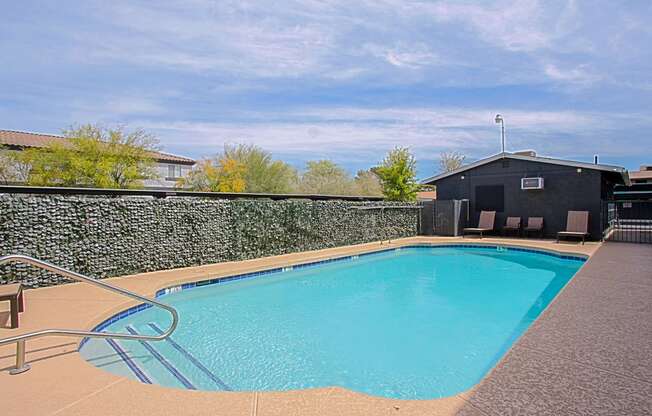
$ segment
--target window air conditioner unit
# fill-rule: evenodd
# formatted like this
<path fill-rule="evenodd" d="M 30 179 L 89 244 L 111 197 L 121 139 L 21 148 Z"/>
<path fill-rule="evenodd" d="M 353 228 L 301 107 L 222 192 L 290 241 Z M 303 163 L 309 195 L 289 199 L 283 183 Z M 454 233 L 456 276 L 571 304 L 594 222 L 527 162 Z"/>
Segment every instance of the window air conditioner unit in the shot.
<path fill-rule="evenodd" d="M 536 190 L 543 189 L 544 187 L 544 178 L 538 177 L 535 177 L 531 178 L 522 178 L 521 181 L 521 189 L 524 190 Z"/>

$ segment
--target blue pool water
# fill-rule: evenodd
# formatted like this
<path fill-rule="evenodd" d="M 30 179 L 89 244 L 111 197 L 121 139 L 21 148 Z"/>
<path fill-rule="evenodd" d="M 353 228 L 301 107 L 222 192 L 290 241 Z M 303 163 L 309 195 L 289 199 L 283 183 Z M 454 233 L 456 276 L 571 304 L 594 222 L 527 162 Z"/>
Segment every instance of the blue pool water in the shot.
<path fill-rule="evenodd" d="M 336 385 L 377 396 L 406 399 L 428 399 L 449 396 L 465 391 L 478 382 L 527 328 L 582 265 L 582 261 L 537 253 L 491 248 L 445 247 L 411 247 L 300 269 L 279 272 L 251 278 L 189 289 L 164 295 L 161 300 L 177 308 L 180 315 L 180 325 L 169 341 L 149 342 L 91 339 L 84 343 L 81 352 L 92 364 L 112 372 L 143 381 L 174 387 L 207 390 L 287 390 Z M 166 329 L 170 319 L 166 312 L 150 307 L 108 325 L 103 331 L 153 334 Z"/>

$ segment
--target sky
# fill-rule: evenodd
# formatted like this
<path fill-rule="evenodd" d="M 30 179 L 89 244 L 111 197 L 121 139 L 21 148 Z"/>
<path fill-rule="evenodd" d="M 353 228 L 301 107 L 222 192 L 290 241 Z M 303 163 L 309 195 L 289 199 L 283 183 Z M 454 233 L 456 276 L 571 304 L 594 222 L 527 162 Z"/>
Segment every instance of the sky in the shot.
<path fill-rule="evenodd" d="M 163 151 L 198 158 L 214 155 L 226 144 L 254 143 L 301 169 L 307 160 L 330 159 L 352 172 L 377 165 L 394 146 L 408 146 L 418 159 L 419 178 L 437 173 L 440 152 L 460 151 L 471 161 L 500 152 L 500 128 L 493 121 L 497 112 L 504 116 L 508 151 L 532 149 L 543 155 L 591 162 L 596 153 L 602 162 L 637 169 L 642 163 L 652 164 L 652 18 L 652 1 L 555 1 L 425 1 L 395 0 L 211 1 L 61 0 L 54 2 L 23 0 L 3 3 L 0 30 L 0 128 L 55 134 L 72 125 L 85 123 L 142 128 L 157 136 Z"/>

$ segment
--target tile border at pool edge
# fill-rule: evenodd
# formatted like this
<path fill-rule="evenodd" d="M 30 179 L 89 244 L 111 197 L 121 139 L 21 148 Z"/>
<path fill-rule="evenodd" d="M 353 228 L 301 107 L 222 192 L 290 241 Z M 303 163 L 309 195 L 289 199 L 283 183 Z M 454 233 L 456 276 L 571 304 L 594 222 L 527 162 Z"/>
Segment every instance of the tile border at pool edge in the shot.
<path fill-rule="evenodd" d="M 340 262 L 357 259 L 362 257 L 413 248 L 482 248 L 497 249 L 501 248 L 511 251 L 527 252 L 556 257 L 562 259 L 586 262 L 590 256 L 585 254 L 562 252 L 538 248 L 532 248 L 510 244 L 499 244 L 492 242 L 484 243 L 410 243 L 405 245 L 353 254 L 333 257 L 325 259 L 293 264 L 256 271 L 199 280 L 170 286 L 157 290 L 154 297 L 157 299 L 166 295 L 196 288 L 267 275 L 275 274 L 298 269 L 310 268 L 329 263 Z M 141 303 L 118 312 L 105 319 L 91 329 L 91 331 L 99 332 L 114 323 L 140 311 L 154 307 L 150 304 Z M 81 340 L 78 347 L 80 350 L 90 338 L 86 337 Z"/>
<path fill-rule="evenodd" d="M 555 257 L 566 260 L 586 261 L 589 256 L 582 254 L 574 254 L 557 252 L 550 250 L 525 248 L 521 246 L 505 245 L 492 243 L 482 244 L 484 243 L 474 244 L 463 243 L 455 244 L 436 244 L 416 243 L 402 246 L 342 256 L 302 263 L 291 264 L 286 266 L 245 273 L 230 275 L 184 283 L 163 288 L 156 291 L 155 298 L 159 298 L 169 294 L 191 289 L 196 287 L 200 287 L 248 278 L 294 270 L 313 267 L 329 263 L 340 262 L 357 259 L 362 257 L 384 253 L 392 251 L 398 251 L 402 249 L 417 248 L 485 248 L 494 249 L 503 248 L 512 251 L 528 252 Z"/>

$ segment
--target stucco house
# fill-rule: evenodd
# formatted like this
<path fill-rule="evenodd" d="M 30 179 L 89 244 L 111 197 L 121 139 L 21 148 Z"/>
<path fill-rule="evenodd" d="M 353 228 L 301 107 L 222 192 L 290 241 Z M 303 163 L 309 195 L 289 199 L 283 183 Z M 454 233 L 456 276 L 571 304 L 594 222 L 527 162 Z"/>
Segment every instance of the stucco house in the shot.
<path fill-rule="evenodd" d="M 144 181 L 145 188 L 152 189 L 173 189 L 179 179 L 185 177 L 195 164 L 197 162 L 190 158 L 170 154 L 156 151 L 151 153 L 156 162 L 155 169 L 158 175 L 156 178 Z M 56 135 L 7 130 L 0 130 L 0 146 L 4 146 L 11 150 L 23 150 L 27 148 L 32 148 L 45 147 L 53 141 L 66 140 L 66 138 Z"/>

